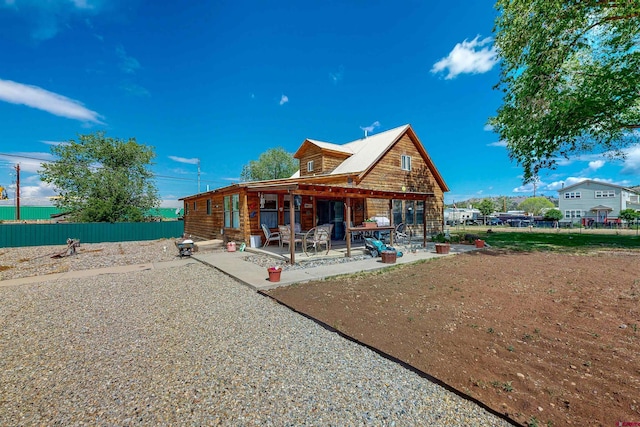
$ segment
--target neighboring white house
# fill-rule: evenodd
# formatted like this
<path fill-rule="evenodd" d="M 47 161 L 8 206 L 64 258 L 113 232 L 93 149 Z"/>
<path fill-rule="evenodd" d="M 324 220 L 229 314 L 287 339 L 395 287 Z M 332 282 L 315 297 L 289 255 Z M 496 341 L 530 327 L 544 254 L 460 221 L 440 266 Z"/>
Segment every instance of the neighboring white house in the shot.
<path fill-rule="evenodd" d="M 600 181 L 586 180 L 559 190 L 559 210 L 564 214 L 563 223 L 579 223 L 585 226 L 615 222 L 620 222 L 619 217 L 620 211 L 626 209 L 632 209 L 640 211 L 640 191 Z"/>
<path fill-rule="evenodd" d="M 468 224 L 480 223 L 482 215 L 478 209 L 468 208 L 444 208 L 444 220 L 447 225 L 453 225 Z"/>

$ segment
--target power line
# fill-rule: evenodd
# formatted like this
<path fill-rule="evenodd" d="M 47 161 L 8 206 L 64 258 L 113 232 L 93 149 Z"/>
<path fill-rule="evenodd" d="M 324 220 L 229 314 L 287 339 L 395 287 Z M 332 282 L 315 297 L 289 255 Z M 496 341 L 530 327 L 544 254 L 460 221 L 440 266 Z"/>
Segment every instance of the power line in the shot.
<path fill-rule="evenodd" d="M 52 163 L 56 160 L 44 159 L 31 156 L 10 154 L 0 152 L 0 156 L 12 157 L 38 161 L 46 163 Z M 161 175 L 154 173 L 151 174 L 156 178 L 161 178 L 174 180 L 181 181 L 196 182 L 200 183 L 199 170 L 197 178 L 186 178 L 173 176 Z M 215 183 L 219 181 L 211 180 L 204 180 L 201 182 L 208 183 Z M 14 167 L 12 163 L 7 163 L 7 167 L 8 166 Z"/>

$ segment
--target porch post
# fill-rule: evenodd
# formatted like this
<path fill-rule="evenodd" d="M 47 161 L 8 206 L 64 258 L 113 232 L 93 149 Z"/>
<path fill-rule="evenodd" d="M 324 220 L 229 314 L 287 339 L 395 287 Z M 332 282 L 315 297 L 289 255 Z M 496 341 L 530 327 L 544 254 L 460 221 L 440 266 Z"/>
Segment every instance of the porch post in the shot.
<path fill-rule="evenodd" d="M 427 228 L 426 222 L 427 220 L 427 200 L 425 197 L 423 208 L 423 248 L 425 248 L 426 250 L 427 238 L 426 234 Z"/>
<path fill-rule="evenodd" d="M 394 227 L 393 216 L 393 199 L 389 199 L 388 202 L 390 225 L 390 226 Z M 390 237 L 389 235 L 390 242 L 390 246 L 393 246 L 393 239 L 395 230 L 390 230 Z"/>
<path fill-rule="evenodd" d="M 347 250 L 346 255 L 347 257 L 351 257 L 351 205 L 351 201 L 350 197 L 346 197 L 346 220 L 345 222 L 346 226 L 345 237 Z"/>
<path fill-rule="evenodd" d="M 295 250 L 296 246 L 295 241 L 295 206 L 294 199 L 295 201 L 295 196 L 293 192 L 289 191 L 290 201 L 289 205 L 290 219 L 289 228 L 290 226 L 290 243 L 289 241 L 291 265 L 295 264 Z"/>

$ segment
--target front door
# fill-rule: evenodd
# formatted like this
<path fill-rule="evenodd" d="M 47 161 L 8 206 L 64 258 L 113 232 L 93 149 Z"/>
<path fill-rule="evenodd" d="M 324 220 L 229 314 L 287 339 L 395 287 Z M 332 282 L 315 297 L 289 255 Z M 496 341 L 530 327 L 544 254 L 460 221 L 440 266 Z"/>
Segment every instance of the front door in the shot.
<path fill-rule="evenodd" d="M 316 205 L 317 221 L 316 225 L 327 224 L 333 224 L 332 239 L 342 239 L 345 233 L 344 224 L 344 202 L 337 200 L 318 200 Z"/>

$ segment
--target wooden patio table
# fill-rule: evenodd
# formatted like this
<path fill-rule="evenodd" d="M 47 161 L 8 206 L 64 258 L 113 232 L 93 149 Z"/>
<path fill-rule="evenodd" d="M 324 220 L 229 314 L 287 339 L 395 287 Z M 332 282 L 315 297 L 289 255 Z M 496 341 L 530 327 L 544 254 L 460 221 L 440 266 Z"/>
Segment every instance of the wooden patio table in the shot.
<path fill-rule="evenodd" d="M 393 244 L 393 230 L 395 230 L 395 226 L 387 226 L 365 227 L 360 226 L 356 227 L 348 227 L 346 231 L 351 238 L 351 232 L 363 232 L 372 234 L 378 231 L 390 231 L 390 246 L 394 245 Z"/>

